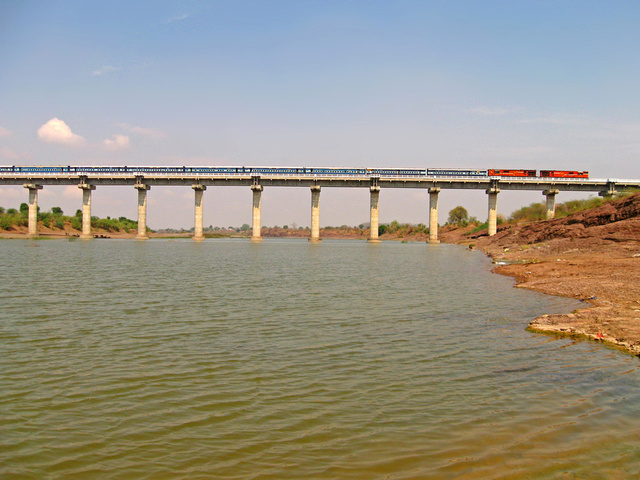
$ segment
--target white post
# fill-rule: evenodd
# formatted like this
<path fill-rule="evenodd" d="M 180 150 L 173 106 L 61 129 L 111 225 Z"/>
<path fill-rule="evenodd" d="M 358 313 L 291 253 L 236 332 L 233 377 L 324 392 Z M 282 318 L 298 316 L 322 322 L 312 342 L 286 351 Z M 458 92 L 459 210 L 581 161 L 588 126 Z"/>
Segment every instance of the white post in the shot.
<path fill-rule="evenodd" d="M 500 189 L 495 187 L 485 190 L 488 195 L 488 235 L 491 236 L 495 235 L 497 232 L 497 197 Z"/>
<path fill-rule="evenodd" d="M 436 187 L 433 187 L 428 189 L 430 200 L 429 227 L 429 238 L 428 243 L 436 244 L 440 242 L 438 238 L 438 204 L 440 188 Z"/>
<path fill-rule="evenodd" d="M 261 235 L 261 194 L 263 190 L 263 186 L 255 184 L 250 187 L 253 193 L 252 204 L 252 234 L 251 241 L 256 242 L 260 242 L 264 239 Z"/>
<path fill-rule="evenodd" d="M 81 239 L 90 239 L 94 237 L 91 233 L 91 199 L 92 195 L 91 192 L 96 189 L 96 185 L 91 185 L 84 183 L 77 186 L 81 189 L 83 193 L 82 216 L 82 233 L 80 236 Z"/>
<path fill-rule="evenodd" d="M 203 232 L 203 193 L 206 189 L 206 185 L 196 184 L 191 186 L 195 194 L 194 228 L 194 233 L 193 240 L 197 241 L 201 241 L 205 239 Z"/>
<path fill-rule="evenodd" d="M 544 190 L 542 194 L 546 196 L 546 219 L 553 219 L 555 216 L 555 198 L 559 191 L 559 190 L 553 189 L 548 190 Z"/>
<path fill-rule="evenodd" d="M 37 237 L 37 191 L 43 189 L 43 185 L 29 184 L 22 185 L 29 190 L 28 211 L 28 237 L 33 238 Z"/>
<path fill-rule="evenodd" d="M 379 203 L 380 187 L 371 185 L 370 188 L 370 235 L 368 241 L 370 243 L 380 243 L 379 236 Z"/>
<path fill-rule="evenodd" d="M 311 201 L 311 236 L 309 239 L 309 241 L 316 243 L 321 241 L 319 234 L 319 216 L 320 212 L 319 207 L 319 202 L 321 187 L 316 185 L 310 187 L 312 196 Z"/>
<path fill-rule="evenodd" d="M 134 186 L 138 191 L 138 233 L 135 238 L 139 240 L 148 240 L 149 238 L 146 232 L 147 201 L 147 192 L 150 188 L 150 185 L 139 183 Z"/>

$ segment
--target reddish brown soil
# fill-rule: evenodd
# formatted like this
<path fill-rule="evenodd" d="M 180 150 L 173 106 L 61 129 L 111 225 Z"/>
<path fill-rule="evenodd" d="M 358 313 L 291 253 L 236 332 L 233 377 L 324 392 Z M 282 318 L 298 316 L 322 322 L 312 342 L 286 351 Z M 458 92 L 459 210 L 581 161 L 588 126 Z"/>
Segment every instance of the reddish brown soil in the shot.
<path fill-rule="evenodd" d="M 534 320 L 529 326 L 532 330 L 587 337 L 615 344 L 636 355 L 640 355 L 640 193 L 606 204 L 598 208 L 564 218 L 518 226 L 508 225 L 501 228 L 494 237 L 480 236 L 472 238 L 460 231 L 442 232 L 442 240 L 454 243 L 468 244 L 485 252 L 500 265 L 493 271 L 516 278 L 518 286 L 549 294 L 584 299 L 592 305 L 568 315 L 545 315 Z"/>

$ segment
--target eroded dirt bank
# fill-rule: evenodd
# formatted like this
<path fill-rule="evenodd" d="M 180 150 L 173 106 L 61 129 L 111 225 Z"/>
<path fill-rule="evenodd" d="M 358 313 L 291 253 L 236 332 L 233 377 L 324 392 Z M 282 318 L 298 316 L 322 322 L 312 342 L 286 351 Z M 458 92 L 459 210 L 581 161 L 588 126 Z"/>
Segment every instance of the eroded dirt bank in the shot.
<path fill-rule="evenodd" d="M 591 210 L 564 218 L 519 226 L 508 225 L 500 229 L 494 237 L 480 236 L 476 238 L 462 237 L 454 232 L 442 234 L 443 241 L 473 245 L 490 255 L 498 265 L 494 272 L 515 277 L 518 287 L 527 288 L 548 294 L 565 296 L 585 300 L 590 306 L 567 315 L 545 315 L 534 320 L 530 325 L 531 330 L 587 337 L 617 345 L 636 355 L 640 355 L 640 193 Z"/>

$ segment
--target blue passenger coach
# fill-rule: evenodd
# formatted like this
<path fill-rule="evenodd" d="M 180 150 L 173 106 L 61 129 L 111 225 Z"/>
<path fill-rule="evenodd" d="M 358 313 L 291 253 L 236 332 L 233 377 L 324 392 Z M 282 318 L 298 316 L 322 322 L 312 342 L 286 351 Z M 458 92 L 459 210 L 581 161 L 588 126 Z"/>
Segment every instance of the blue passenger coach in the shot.
<path fill-rule="evenodd" d="M 425 169 L 378 169 L 372 168 L 374 169 L 367 169 L 367 172 L 372 175 L 379 176 L 425 176 Z"/>
<path fill-rule="evenodd" d="M 127 167 L 122 166 L 122 167 L 97 166 L 96 167 L 82 166 L 77 167 L 69 167 L 70 171 L 78 173 L 124 173 L 127 171 Z"/>
<path fill-rule="evenodd" d="M 430 168 L 426 170 L 426 175 L 430 177 L 436 177 L 440 176 L 451 177 L 488 177 L 488 170 L 464 169 L 436 168 Z"/>

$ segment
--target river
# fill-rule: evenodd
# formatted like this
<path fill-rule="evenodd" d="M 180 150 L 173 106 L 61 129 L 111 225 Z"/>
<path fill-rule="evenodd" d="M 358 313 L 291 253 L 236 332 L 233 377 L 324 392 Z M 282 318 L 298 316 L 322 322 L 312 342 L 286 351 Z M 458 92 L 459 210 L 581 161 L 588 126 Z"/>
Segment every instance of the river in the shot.
<path fill-rule="evenodd" d="M 640 372 L 638 359 L 593 342 L 576 341 L 526 332 L 525 325 L 540 313 L 569 312 L 582 304 L 512 287 L 513 279 L 492 274 L 490 259 L 458 246 L 391 242 L 373 245 L 360 241 L 267 240 L 260 244 L 231 239 L 204 241 L 157 239 L 146 242 L 107 240 L 13 240 L 0 242 L 0 478 L 6 479 L 542 479 L 629 479 L 640 472 Z"/>

